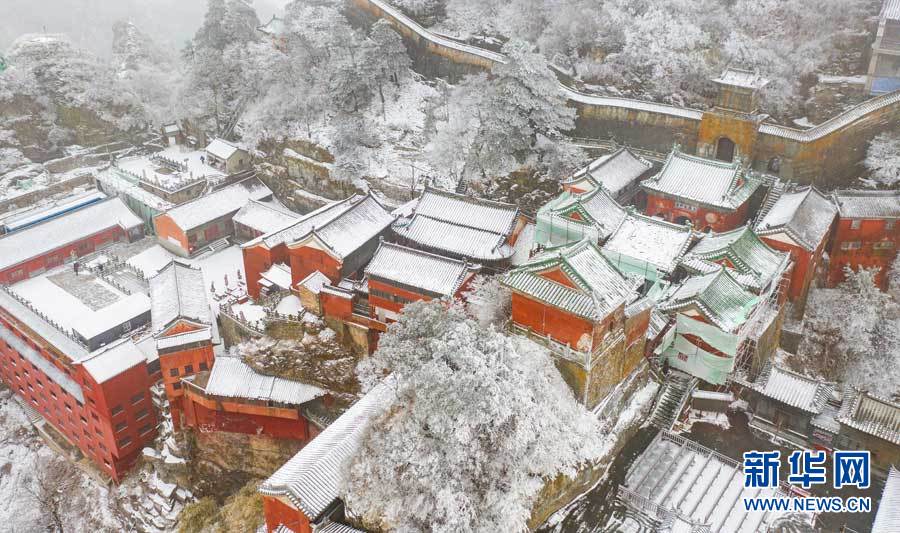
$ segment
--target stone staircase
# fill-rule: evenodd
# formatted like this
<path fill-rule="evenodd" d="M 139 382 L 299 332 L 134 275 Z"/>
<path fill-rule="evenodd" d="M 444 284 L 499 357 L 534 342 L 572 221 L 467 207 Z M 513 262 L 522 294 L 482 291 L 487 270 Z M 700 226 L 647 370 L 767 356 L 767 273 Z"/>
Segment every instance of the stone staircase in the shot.
<path fill-rule="evenodd" d="M 698 379 L 678 371 L 670 372 L 662 386 L 650 415 L 650 421 L 652 425 L 664 430 L 671 429 L 690 397 L 691 392 L 697 387 Z"/>
<path fill-rule="evenodd" d="M 229 247 L 230 245 L 230 241 L 229 237 L 224 237 L 212 242 L 194 254 L 193 258 L 202 258 L 216 253 Z"/>
<path fill-rule="evenodd" d="M 775 180 L 772 184 L 764 199 L 756 218 L 754 222 L 754 225 L 759 223 L 771 209 L 786 190 L 787 184 L 780 180 Z"/>

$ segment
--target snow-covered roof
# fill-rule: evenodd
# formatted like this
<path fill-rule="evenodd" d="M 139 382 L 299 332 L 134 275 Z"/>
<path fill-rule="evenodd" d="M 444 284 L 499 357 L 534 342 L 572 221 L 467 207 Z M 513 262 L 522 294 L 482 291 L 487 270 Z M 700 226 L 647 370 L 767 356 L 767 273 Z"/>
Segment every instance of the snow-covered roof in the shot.
<path fill-rule="evenodd" d="M 251 200 L 260 200 L 272 196 L 272 192 L 257 177 L 252 177 L 172 208 L 165 213 L 184 231 L 198 227 L 209 222 L 235 213 L 243 207 Z"/>
<path fill-rule="evenodd" d="M 645 262 L 666 273 L 673 271 L 693 240 L 693 232 L 689 226 L 675 224 L 634 213 L 629 213 L 603 246 L 603 250 L 615 261 L 615 256 L 620 255 Z"/>
<path fill-rule="evenodd" d="M 85 339 L 89 340 L 115 328 L 128 321 L 133 321 L 151 310 L 151 300 L 145 293 L 135 292 L 93 312 L 84 314 L 72 324 L 72 329 Z M 139 324 L 133 322 L 134 328 Z"/>
<path fill-rule="evenodd" d="M 876 191 L 854 190 L 840 190 L 834 192 L 832 197 L 837 205 L 840 218 L 877 219 L 885 218 L 890 219 L 900 218 L 900 191 Z"/>
<path fill-rule="evenodd" d="M 827 237 L 837 212 L 835 205 L 825 196 L 813 187 L 808 187 L 799 191 L 782 194 L 762 218 L 755 228 L 758 234 L 764 236 L 784 232 L 806 250 L 813 251 Z"/>
<path fill-rule="evenodd" d="M 883 6 L 879 17 L 885 20 L 900 21 L 900 0 L 884 0 Z"/>
<path fill-rule="evenodd" d="M 603 319 L 617 307 L 631 300 L 636 294 L 636 282 L 625 278 L 605 257 L 593 243 L 586 239 L 577 243 L 548 250 L 536 256 L 521 266 L 511 271 L 503 278 L 502 283 L 513 290 L 578 316 L 590 319 Z M 559 269 L 576 287 L 571 287 L 545 277 L 540 274 Z"/>
<path fill-rule="evenodd" d="M 760 299 L 746 291 L 729 270 L 721 266 L 717 272 L 688 278 L 683 283 L 672 288 L 663 298 L 659 306 L 660 311 L 673 312 L 680 311 L 692 306 L 696 307 L 705 317 L 725 332 L 735 332 L 744 322 Z"/>
<path fill-rule="evenodd" d="M 43 222 L 26 229 L 0 237 L 0 270 L 6 269 L 90 236 L 117 226 L 127 230 L 141 226 L 143 222 L 118 198 L 111 198 L 90 205 L 62 216 Z"/>
<path fill-rule="evenodd" d="M 299 236 L 288 246 L 301 246 L 313 240 L 323 244 L 340 258 L 345 258 L 390 226 L 395 220 L 388 210 L 372 195 L 368 194 L 361 200 L 320 226 L 311 228 L 306 235 Z"/>
<path fill-rule="evenodd" d="M 769 80 L 760 76 L 758 72 L 747 70 L 729 67 L 717 78 L 714 81 L 721 84 L 746 88 L 757 90 L 766 86 L 769 82 Z"/>
<path fill-rule="evenodd" d="M 213 340 L 213 331 L 211 327 L 205 327 L 198 329 L 160 338 L 156 342 L 156 346 L 157 350 L 165 350 L 180 346 Z"/>
<path fill-rule="evenodd" d="M 154 332 L 160 332 L 175 320 L 181 318 L 209 325 L 213 319 L 206 294 L 206 288 L 202 270 L 178 261 L 173 260 L 170 264 L 149 280 L 152 307 L 151 311 L 153 328 Z"/>
<path fill-rule="evenodd" d="M 872 527 L 871 533 L 892 533 L 897 531 L 897 525 L 900 524 L 900 470 L 891 465 L 888 474 L 874 521 Z M 898 15 L 900 18 L 900 0 L 896 0 Z"/>
<path fill-rule="evenodd" d="M 40 370 L 69 394 L 74 397 L 80 402 L 84 403 L 83 393 L 80 385 L 65 372 L 57 367 L 0 322 L 0 338 L 34 366 Z M 64 348 L 58 345 L 59 338 L 48 338 L 41 332 L 46 328 L 53 329 L 55 333 L 54 337 L 61 337 L 78 346 L 78 350 L 63 351 L 68 357 L 73 358 L 86 354 L 86 350 L 57 331 L 48 324 L 36 330 L 43 338 L 58 348 L 64 350 Z M 9 302 L 8 298 L 14 302 L 5 291 L 0 290 L 0 306 L 12 313 L 16 310 L 6 306 Z M 24 321 L 17 313 L 16 318 L 23 321 L 32 330 L 32 324 L 37 323 L 32 320 Z"/>
<path fill-rule="evenodd" d="M 602 184 L 610 193 L 615 194 L 626 188 L 646 172 L 652 168 L 652 164 L 641 157 L 636 155 L 625 146 L 612 153 L 599 157 L 577 172 L 570 178 L 562 182 L 563 184 L 576 182 L 586 177 L 596 184 Z"/>
<path fill-rule="evenodd" d="M 389 376 L 385 381 L 375 386 L 273 474 L 260 485 L 259 492 L 269 496 L 285 496 L 312 521 L 314 520 L 339 497 L 343 472 L 348 460 L 356 453 L 371 418 L 393 400 L 394 392 L 392 381 Z"/>
<path fill-rule="evenodd" d="M 316 533 L 365 533 L 364 531 L 342 524 L 335 522 L 330 522 L 324 526 L 316 529 Z"/>
<path fill-rule="evenodd" d="M 777 513 L 747 512 L 742 501 L 754 497 L 780 499 L 790 496 L 778 488 L 744 487 L 744 473 L 740 463 L 698 443 L 668 431 L 661 431 L 629 467 L 619 494 L 623 502 L 637 515 L 644 515 L 658 521 L 669 519 L 674 523 L 671 532 L 712 531 L 735 533 L 756 533 L 770 530 L 781 515 Z M 650 501 L 652 505 L 641 504 Z"/>
<path fill-rule="evenodd" d="M 242 225 L 265 234 L 282 228 L 289 224 L 297 221 L 301 216 L 271 202 L 264 202 L 252 199 L 236 213 L 233 218 L 234 223 Z"/>
<path fill-rule="evenodd" d="M 583 193 L 564 192 L 557 198 L 541 207 L 538 214 L 539 219 L 546 217 L 560 217 L 565 220 L 565 224 L 589 224 L 597 229 L 599 236 L 604 237 L 609 236 L 622 222 L 626 216 L 626 210 L 612 198 L 605 188 L 598 187 L 590 191 Z"/>
<path fill-rule="evenodd" d="M 498 261 L 510 258 L 514 253 L 514 248 L 506 243 L 507 235 L 490 231 L 456 224 L 439 220 L 420 214 L 416 214 L 410 219 L 399 219 L 393 226 L 394 232 L 400 237 L 416 243 L 423 247 L 444 252 L 460 257 L 470 258 L 477 261 Z"/>
<path fill-rule="evenodd" d="M 430 295 L 439 296 L 453 296 L 460 287 L 470 276 L 472 270 L 465 262 L 386 242 L 382 242 L 365 271 L 367 276 L 371 279 L 381 280 L 395 285 L 406 286 L 424 291 Z"/>
<path fill-rule="evenodd" d="M 752 281 L 751 286 L 755 289 L 762 289 L 784 272 L 790 260 L 789 254 L 774 250 L 761 240 L 749 226 L 744 226 L 727 232 L 706 235 L 700 241 L 685 257 L 685 262 L 695 259 L 714 262 L 726 261 L 728 265 L 740 273 L 750 277 Z"/>
<path fill-rule="evenodd" d="M 468 227 L 508 236 L 514 228 L 520 211 L 516 205 L 471 197 L 428 186 L 421 196 L 415 208 L 415 213 L 463 227 Z"/>
<path fill-rule="evenodd" d="M 245 363 L 239 357 L 229 356 L 222 356 L 216 358 L 205 387 L 205 392 L 210 395 L 231 398 L 243 398 L 253 400 L 269 401 L 292 405 L 300 405 L 325 395 L 326 391 L 318 387 L 297 381 L 261 374 Z"/>
<path fill-rule="evenodd" d="M 97 180 L 107 192 L 123 195 L 160 212 L 170 209 L 176 205 L 140 187 L 118 175 L 117 170 L 114 166 L 101 172 L 96 175 Z"/>
<path fill-rule="evenodd" d="M 848 388 L 845 392 L 842 406 L 837 420 L 842 424 L 900 446 L 900 405 L 887 399 L 870 393 Z"/>
<path fill-rule="evenodd" d="M 238 147 L 222 139 L 217 138 L 212 141 L 205 149 L 206 152 L 222 160 L 227 160 L 239 150 Z"/>
<path fill-rule="evenodd" d="M 319 293 L 323 286 L 328 285 L 331 283 L 330 279 L 321 272 L 317 270 L 315 270 L 297 284 L 306 288 L 315 294 Z"/>
<path fill-rule="evenodd" d="M 366 195 L 353 195 L 343 200 L 330 203 L 300 217 L 297 221 L 287 224 L 283 227 L 256 238 L 243 244 L 242 247 L 246 248 L 262 244 L 268 248 L 272 248 L 281 244 L 290 243 L 306 235 L 313 229 L 321 226 L 342 214 L 365 199 Z"/>
<path fill-rule="evenodd" d="M 835 384 L 810 378 L 772 364 L 768 363 L 752 386 L 754 390 L 768 397 L 812 414 L 821 413 L 829 397 L 834 390 Z"/>
<path fill-rule="evenodd" d="M 60 216 L 92 203 L 102 200 L 107 197 L 104 193 L 94 189 L 67 196 L 48 205 L 42 205 L 23 210 L 10 215 L 0 214 L 0 225 L 5 226 L 8 232 L 16 231 L 44 220 L 48 220 L 55 217 Z"/>
<path fill-rule="evenodd" d="M 750 173 L 743 171 L 740 161 L 724 162 L 685 154 L 676 148 L 671 152 L 659 173 L 641 182 L 642 187 L 652 193 L 662 194 L 684 200 L 695 202 L 719 209 L 734 210 L 743 205 L 760 185 L 761 181 Z"/>
<path fill-rule="evenodd" d="M 143 352 L 129 339 L 124 339 L 97 350 L 78 362 L 94 379 L 98 383 L 102 383 L 147 360 Z"/>
<path fill-rule="evenodd" d="M 177 133 L 181 131 L 181 130 L 180 126 L 176 123 L 170 123 L 172 124 L 167 124 L 163 126 L 163 129 L 164 133 L 168 134 Z"/>
<path fill-rule="evenodd" d="M 269 269 L 261 274 L 261 278 L 262 278 L 283 289 L 290 290 L 291 286 L 292 276 L 290 266 L 283 263 L 274 263 Z"/>

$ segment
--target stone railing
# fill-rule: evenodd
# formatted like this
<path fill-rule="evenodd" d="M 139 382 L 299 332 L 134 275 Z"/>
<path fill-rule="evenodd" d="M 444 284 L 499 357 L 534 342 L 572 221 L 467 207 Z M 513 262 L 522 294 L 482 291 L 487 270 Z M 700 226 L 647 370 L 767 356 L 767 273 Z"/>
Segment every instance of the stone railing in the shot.
<path fill-rule="evenodd" d="M 71 340 L 86 349 L 88 349 L 87 344 L 71 330 L 65 328 L 50 318 L 34 306 L 30 301 L 13 291 L 5 284 L 0 284 L 0 289 L 20 304 L 24 306 L 46 323 Z"/>

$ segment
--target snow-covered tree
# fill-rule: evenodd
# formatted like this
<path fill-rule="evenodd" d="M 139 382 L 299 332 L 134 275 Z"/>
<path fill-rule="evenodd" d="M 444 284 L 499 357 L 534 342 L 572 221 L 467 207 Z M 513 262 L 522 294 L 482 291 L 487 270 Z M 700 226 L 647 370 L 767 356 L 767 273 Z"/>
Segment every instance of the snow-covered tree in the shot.
<path fill-rule="evenodd" d="M 375 416 L 347 470 L 342 494 L 349 510 L 374 526 L 393 531 L 475 532 L 524 531 L 535 498 L 545 482 L 559 475 L 571 475 L 600 454 L 599 424 L 594 416 L 577 403 L 544 349 L 524 339 L 512 339 L 491 328 L 481 327 L 458 307 L 435 301 L 408 304 L 398 322 L 381 338 L 376 354 L 360 363 L 360 378 L 370 386 L 390 372 L 396 388 L 394 401 Z"/>
<path fill-rule="evenodd" d="M 478 275 L 473 279 L 464 295 L 468 312 L 483 326 L 494 325 L 499 327 L 510 317 L 511 307 L 511 294 L 510 290 L 501 285 L 499 276 Z"/>
<path fill-rule="evenodd" d="M 884 132 L 877 136 L 870 142 L 864 163 L 867 168 L 871 173 L 871 181 L 873 185 L 880 185 L 890 187 L 900 186 L 900 131 Z"/>
<path fill-rule="evenodd" d="M 447 170 L 454 178 L 462 178 L 472 182 L 485 182 L 507 175 L 525 164 L 528 157 L 538 153 L 538 161 L 527 161 L 533 166 L 539 166 L 547 145 L 538 143 L 539 138 L 557 140 L 562 132 L 574 128 L 574 110 L 566 106 L 555 77 L 543 56 L 532 51 L 526 42 L 515 40 L 504 45 L 503 52 L 508 58 L 508 63 L 495 65 L 490 76 L 483 74 L 468 76 L 451 93 L 448 104 L 448 118 L 438 126 L 429 156 L 434 167 Z"/>

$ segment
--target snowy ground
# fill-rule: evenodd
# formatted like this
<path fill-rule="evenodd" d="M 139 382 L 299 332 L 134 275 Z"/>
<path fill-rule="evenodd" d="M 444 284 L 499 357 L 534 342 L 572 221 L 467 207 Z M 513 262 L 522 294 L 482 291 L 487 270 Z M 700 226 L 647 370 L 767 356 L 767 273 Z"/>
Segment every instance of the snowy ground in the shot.
<path fill-rule="evenodd" d="M 0 531 L 15 532 L 44 531 L 50 525 L 47 519 L 47 509 L 42 509 L 32 492 L 38 492 L 36 480 L 42 478 L 62 460 L 58 454 L 47 447 L 30 426 L 22 410 L 11 398 L 10 392 L 4 387 L 0 392 Z M 126 529 L 117 513 L 115 500 L 120 489 L 111 490 L 80 470 L 73 470 L 65 487 L 66 498 L 62 499 L 60 512 L 67 531 L 122 531 Z"/>
<path fill-rule="evenodd" d="M 212 181 L 224 179 L 225 175 L 216 169 L 205 163 L 206 153 L 201 150 L 191 150 L 179 145 L 167 147 L 155 155 L 183 164 L 187 167 L 187 172 L 179 172 L 154 162 L 149 155 L 126 158 L 117 161 L 117 165 L 123 169 L 150 181 L 158 183 L 167 188 L 173 189 L 197 178 L 204 177 Z"/>

